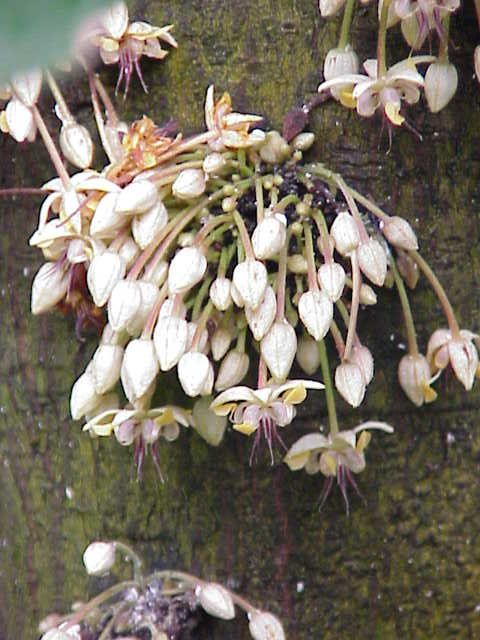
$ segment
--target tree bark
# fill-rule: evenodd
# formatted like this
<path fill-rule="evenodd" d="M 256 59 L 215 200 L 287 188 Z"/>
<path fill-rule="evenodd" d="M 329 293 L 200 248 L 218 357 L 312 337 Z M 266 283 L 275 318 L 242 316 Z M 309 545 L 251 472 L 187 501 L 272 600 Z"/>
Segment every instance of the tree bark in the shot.
<path fill-rule="evenodd" d="M 248 467 L 248 441 L 230 431 L 219 449 L 210 448 L 194 433 L 183 434 L 177 442 L 162 447 L 161 458 L 167 482 L 161 487 L 149 463 L 137 483 L 130 450 L 105 439 L 92 441 L 68 415 L 69 389 L 94 350 L 94 342 L 77 343 L 69 320 L 57 313 L 35 318 L 29 312 L 30 283 L 42 257 L 26 243 L 36 226 L 40 199 L 19 197 L 1 200 L 0 325 L 0 475 L 3 495 L 0 505 L 0 638 L 35 638 L 38 621 L 52 610 L 67 611 L 71 602 L 84 598 L 98 586 L 85 576 L 80 554 L 92 539 L 119 539 L 132 544 L 156 568 L 173 567 L 223 582 L 279 616 L 289 626 L 289 638 L 431 639 L 480 637 L 478 586 L 480 575 L 478 463 L 480 446 L 477 421 L 480 399 L 477 390 L 467 395 L 453 379 L 441 383 L 438 402 L 415 411 L 396 384 L 396 368 L 404 341 L 398 301 L 392 291 L 380 291 L 378 308 L 366 310 L 360 335 L 376 355 L 377 374 L 364 407 L 354 412 L 342 405 L 342 427 L 347 428 L 371 417 L 393 423 L 396 434 L 375 436 L 367 454 L 367 469 L 358 479 L 366 504 L 352 495 L 350 518 L 337 491 L 319 513 L 321 477 L 289 472 L 285 465 Z M 459 67 L 460 88 L 450 106 L 438 115 L 428 114 L 424 105 L 410 110 L 410 122 L 423 133 L 423 143 L 404 130 L 395 131 L 391 148 L 378 119 L 365 120 L 331 102 L 315 110 L 311 124 L 318 137 L 311 156 L 338 171 L 359 190 L 370 195 L 389 212 L 407 217 L 418 232 L 423 253 L 436 269 L 459 313 L 462 327 L 478 331 L 480 261 L 478 216 L 480 161 L 479 89 L 472 77 L 475 34 L 471 9 L 452 19 L 452 61 Z M 159 124 L 174 116 L 186 132 L 202 128 L 204 94 L 209 83 L 231 92 L 236 110 L 265 114 L 273 127 L 280 127 L 285 112 L 316 91 L 325 52 L 336 44 L 339 22 L 320 19 L 315 0 L 172 1 L 165 3 L 138 1 L 137 15 L 159 25 L 174 23 L 179 46 L 163 63 L 143 64 L 149 94 L 145 96 L 134 78 L 127 101 L 117 100 L 126 120 L 148 113 Z M 1 187 L 40 185 L 54 173 L 40 145 L 17 145 L 5 135 L 0 141 L 2 150 Z M 423 351 L 430 332 L 445 324 L 431 291 L 422 283 L 411 296 Z M 354 20 L 353 41 L 362 60 L 372 55 L 376 7 L 360 8 Z M 82 122 L 91 120 L 86 81 L 64 82 L 69 101 Z M 287 433 L 288 442 L 325 419 L 324 406 L 309 404 Z M 211 638 L 248 638 L 244 622 L 213 624 Z M 391 59 L 409 52 L 398 38 L 390 50 Z M 116 72 L 107 69 L 104 79 L 112 87 Z"/>

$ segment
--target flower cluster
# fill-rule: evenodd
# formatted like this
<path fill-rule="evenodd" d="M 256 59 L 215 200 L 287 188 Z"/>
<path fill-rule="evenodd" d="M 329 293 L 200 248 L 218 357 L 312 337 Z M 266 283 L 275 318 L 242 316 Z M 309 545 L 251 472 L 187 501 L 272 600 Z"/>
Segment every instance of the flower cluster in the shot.
<path fill-rule="evenodd" d="M 355 109 L 360 116 L 369 117 L 378 111 L 382 112 L 389 126 L 410 125 L 405 121 L 404 106 L 417 103 L 423 90 L 430 111 L 436 113 L 443 109 L 453 97 L 457 89 L 458 75 L 455 66 L 449 61 L 448 54 L 450 16 L 460 8 L 460 0 L 380 0 L 378 4 L 378 30 L 377 59 L 367 59 L 363 65 L 366 75 L 359 74 L 359 59 L 348 40 L 356 0 L 320 0 L 319 6 L 321 15 L 327 18 L 344 10 L 342 26 L 338 46 L 327 53 L 324 64 L 324 80 L 317 89 L 321 93 L 330 90 L 331 96 L 346 107 Z M 404 38 L 413 51 L 419 51 L 428 43 L 429 48 L 428 55 L 413 55 L 388 67 L 386 60 L 386 42 L 388 30 L 399 24 Z M 437 56 L 431 56 L 432 32 L 438 36 L 439 47 Z M 424 76 L 418 70 L 418 65 L 429 65 Z M 475 68 L 478 69 L 479 47 L 475 54 Z"/>
<path fill-rule="evenodd" d="M 259 609 L 242 597 L 216 582 L 208 582 L 188 573 L 172 570 L 157 571 L 149 575 L 144 575 L 142 559 L 128 546 L 118 541 L 96 541 L 87 546 L 83 556 L 85 568 L 89 575 L 102 576 L 109 573 L 115 564 L 117 551 L 133 564 L 133 579 L 116 583 L 88 602 L 77 604 L 73 613 L 65 615 L 51 614 L 40 623 L 39 630 L 43 634 L 41 640 L 79 640 L 84 637 L 98 637 L 107 640 L 143 637 L 146 632 L 153 638 L 176 640 L 183 636 L 186 629 L 191 629 L 201 623 L 201 612 L 222 620 L 235 620 L 238 608 L 247 615 L 250 635 L 253 640 L 285 640 L 285 632 L 279 619 L 271 613 Z"/>
<path fill-rule="evenodd" d="M 49 71 L 44 74 L 61 116 L 60 148 L 67 160 L 81 171 L 71 174 L 45 126 L 36 103 L 41 92 L 42 74 L 34 73 L 12 79 L 6 115 L 9 130 L 18 139 L 31 138 L 37 129 L 52 160 L 57 175 L 42 186 L 46 194 L 30 244 L 41 250 L 45 259 L 32 284 L 31 310 L 38 315 L 56 308 L 73 313 L 79 338 L 92 328 L 100 337 L 98 347 L 71 391 L 71 414 L 93 436 L 114 436 L 122 446 L 133 446 L 138 471 L 149 451 L 160 475 L 160 443 L 175 441 L 183 428 L 193 427 L 210 445 L 220 444 L 229 418 L 234 430 L 253 439 L 250 463 L 265 445 L 273 465 L 276 449 L 287 451 L 283 437 L 310 389 L 325 392 L 329 431 L 306 435 L 291 446 L 284 460 L 290 468 L 321 472 L 326 478 L 326 496 L 335 476 L 343 494 L 365 465 L 364 450 L 370 436 L 360 430 L 375 428 L 391 433 L 390 426 L 372 420 L 352 430 L 339 430 L 334 389 L 354 409 L 362 403 L 374 374 L 374 357 L 357 332 L 359 314 L 377 303 L 375 288 L 396 286 L 402 306 L 409 348 L 397 367 L 400 387 L 416 406 L 435 400 L 434 382 L 448 365 L 467 390 L 471 389 L 478 368 L 477 335 L 459 328 L 452 307 L 438 279 L 418 251 L 417 235 L 405 219 L 385 212 L 320 163 L 305 163 L 303 155 L 315 142 L 312 132 L 298 133 L 289 143 L 278 132 L 261 130 L 261 116 L 235 112 L 227 92 L 216 100 L 213 85 L 206 90 L 204 131 L 186 138 L 169 124 L 159 128 L 147 115 L 132 123 L 121 122 L 102 82 L 87 69 L 96 123 L 109 164 L 99 169 L 91 168 L 92 150 Z M 399 63 L 382 75 L 375 64 L 367 64 L 368 77 L 346 71 L 357 61 L 349 47 L 332 55 L 329 86 L 336 97 L 367 116 L 381 104 L 390 120 L 399 124 L 401 101 L 416 102 L 423 80 L 413 63 Z M 138 22 L 129 26 L 125 5 L 116 5 L 103 19 L 102 35 L 91 36 L 98 47 L 136 65 L 141 54 L 158 49 L 155 38 L 165 39 L 170 27 L 160 30 Z M 448 327 L 433 332 L 425 356 L 419 352 L 407 291 L 414 288 L 421 272 L 428 279 L 445 313 Z M 34 128 L 20 135 L 22 121 L 28 111 Z M 13 101 L 15 113 L 25 114 L 17 120 L 7 113 Z M 295 370 L 298 365 L 306 376 L 300 380 Z M 180 406 L 171 403 L 174 388 Z M 337 64 L 344 70 L 338 79 L 335 74 Z"/>

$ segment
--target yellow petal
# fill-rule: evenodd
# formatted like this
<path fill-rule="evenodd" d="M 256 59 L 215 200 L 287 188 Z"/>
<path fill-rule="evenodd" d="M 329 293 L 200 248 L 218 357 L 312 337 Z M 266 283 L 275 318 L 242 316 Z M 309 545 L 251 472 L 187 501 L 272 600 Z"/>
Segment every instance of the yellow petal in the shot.
<path fill-rule="evenodd" d="M 307 392 L 303 384 L 299 384 L 299 385 L 289 390 L 283 397 L 284 402 L 287 404 L 293 404 L 293 405 L 302 403 L 305 399 L 307 395 Z"/>
<path fill-rule="evenodd" d="M 336 458 L 326 451 L 322 456 L 322 460 L 326 463 L 327 467 L 331 473 L 331 475 L 336 475 L 337 471 L 337 463 Z"/>
<path fill-rule="evenodd" d="M 393 124 L 397 126 L 401 126 L 406 119 L 402 116 L 401 116 L 398 110 L 398 106 L 396 104 L 389 102 L 385 106 L 385 113 L 388 118 Z"/>
<path fill-rule="evenodd" d="M 357 442 L 356 447 L 357 452 L 362 453 L 365 449 L 369 443 L 371 439 L 371 434 L 366 431 L 363 431 L 359 437 Z"/>
<path fill-rule="evenodd" d="M 436 400 L 438 396 L 438 395 L 434 389 L 432 389 L 428 383 L 424 383 L 424 385 L 422 385 L 422 389 L 424 397 L 424 399 L 426 403 L 430 403 Z"/>
<path fill-rule="evenodd" d="M 154 419 L 154 421 L 158 426 L 162 426 L 171 423 L 175 421 L 174 415 L 172 409 L 169 407 L 165 409 L 165 410 L 162 414 Z"/>
<path fill-rule="evenodd" d="M 303 468 L 306 464 L 310 455 L 310 451 L 306 451 L 289 457 L 288 455 L 284 458 L 284 462 L 289 466 L 290 470 L 294 471 Z"/>
<path fill-rule="evenodd" d="M 6 112 L 1 110 L 0 115 L 0 130 L 4 133 L 9 133 L 9 130 L 6 118 Z"/>
<path fill-rule="evenodd" d="M 103 37 L 102 37 L 100 41 L 100 45 L 105 51 L 110 52 L 116 51 L 119 49 L 119 45 L 118 41 L 111 38 Z"/>
<path fill-rule="evenodd" d="M 235 424 L 233 425 L 233 429 L 234 429 L 245 435 L 249 436 L 256 431 L 257 427 L 256 427 L 250 423 L 247 422 L 239 424 Z"/>
<path fill-rule="evenodd" d="M 112 422 L 107 424 L 101 424 L 93 425 L 89 430 L 98 436 L 110 436 L 113 430 L 113 426 Z"/>
<path fill-rule="evenodd" d="M 357 100 L 353 97 L 352 88 L 345 88 L 339 91 L 339 100 L 342 105 L 348 108 L 356 109 Z"/>
<path fill-rule="evenodd" d="M 213 407 L 212 406 L 212 411 L 218 416 L 224 416 L 228 415 L 231 411 L 235 409 L 237 405 L 237 403 L 231 402 L 232 403 L 227 403 Z"/>

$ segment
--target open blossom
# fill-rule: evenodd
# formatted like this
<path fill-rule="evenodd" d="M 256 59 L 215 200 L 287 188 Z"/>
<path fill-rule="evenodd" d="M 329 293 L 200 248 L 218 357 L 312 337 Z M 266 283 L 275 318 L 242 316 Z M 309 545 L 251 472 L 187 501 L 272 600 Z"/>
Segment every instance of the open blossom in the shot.
<path fill-rule="evenodd" d="M 291 380 L 279 385 L 269 385 L 255 390 L 245 386 L 237 386 L 220 393 L 211 405 L 212 411 L 218 415 L 229 415 L 234 429 L 246 435 L 256 434 L 251 456 L 252 460 L 262 437 L 267 441 L 273 465 L 273 443 L 277 441 L 283 444 L 277 432 L 277 427 L 283 427 L 291 423 L 296 414 L 295 405 L 302 403 L 306 399 L 307 389 L 324 389 L 323 384 L 309 380 Z"/>
<path fill-rule="evenodd" d="M 160 28 L 141 21 L 129 23 L 128 7 L 121 1 L 106 10 L 101 19 L 101 25 L 91 40 L 93 44 L 99 47 L 100 56 L 105 64 L 119 63 L 120 69 L 117 88 L 125 81 L 125 93 L 127 93 L 133 71 L 135 70 L 145 91 L 147 91 L 142 75 L 139 63 L 142 56 L 158 59 L 162 59 L 168 54 L 161 46 L 161 41 L 165 42 L 175 48 L 177 43 L 170 33 L 172 25 Z"/>
<path fill-rule="evenodd" d="M 435 30 L 442 41 L 446 38 L 445 31 L 442 21 L 447 15 L 457 10 L 460 5 L 460 0 L 393 0 L 390 11 L 397 19 L 402 19 L 402 32 L 408 44 L 415 49 L 420 49 L 425 42 L 431 30 Z"/>
<path fill-rule="evenodd" d="M 250 126 L 263 120 L 260 116 L 237 113 L 232 111 L 232 104 L 230 94 L 224 93 L 220 99 L 215 102 L 214 97 L 214 86 L 210 85 L 207 91 L 205 103 L 205 119 L 208 130 L 217 133 L 217 137 L 209 142 L 209 146 L 215 151 L 221 151 L 227 148 L 244 148 L 256 144 L 259 140 L 259 136 L 252 133 L 248 133 Z"/>
<path fill-rule="evenodd" d="M 352 474 L 358 474 L 365 469 L 365 458 L 364 451 L 371 438 L 370 429 L 378 429 L 389 433 L 393 433 L 393 428 L 384 422 L 368 421 L 350 430 L 341 431 L 335 434 L 330 433 L 327 437 L 320 433 L 311 433 L 304 436 L 294 443 L 285 457 L 285 461 L 289 468 L 294 471 L 304 468 L 308 474 L 315 474 L 320 471 L 327 479 L 322 494 L 322 504 L 329 495 L 335 476 L 348 509 L 347 487 L 350 483 L 358 493 L 357 485 Z M 357 433 L 361 433 L 357 440 Z"/>
<path fill-rule="evenodd" d="M 479 340 L 479 336 L 467 330 L 460 330 L 457 335 L 446 329 L 439 329 L 434 332 L 430 338 L 427 349 L 427 360 L 433 374 L 444 369 L 450 364 L 456 377 L 463 385 L 467 391 L 471 389 L 473 385 L 475 377 L 478 373 L 479 369 L 479 361 L 477 347 L 472 343 Z"/>
<path fill-rule="evenodd" d="M 420 89 L 424 84 L 424 79 L 416 69 L 416 64 L 427 61 L 424 57 L 413 57 L 396 64 L 389 68 L 385 74 L 379 76 L 377 60 L 373 59 L 366 60 L 364 65 L 367 75 L 357 74 L 348 74 L 334 78 L 321 84 L 318 88 L 319 92 L 335 87 L 349 84 L 354 86 L 351 94 L 358 114 L 365 117 L 371 117 L 380 107 L 391 123 L 398 126 L 402 125 L 405 119 L 400 113 L 402 100 L 410 104 L 418 102 L 420 95 Z"/>
<path fill-rule="evenodd" d="M 162 482 L 163 478 L 160 468 L 160 462 L 158 448 L 158 441 L 161 436 L 168 441 L 173 441 L 178 438 L 180 431 L 180 425 L 187 427 L 192 425 L 192 419 L 189 411 L 173 405 L 167 405 L 148 409 L 125 408 L 121 410 L 115 409 L 103 411 L 90 420 L 84 425 L 83 430 L 88 431 L 94 436 L 109 436 L 113 433 L 120 444 L 124 446 L 134 445 L 134 460 L 139 474 L 146 454 L 149 448 L 156 468 Z"/>

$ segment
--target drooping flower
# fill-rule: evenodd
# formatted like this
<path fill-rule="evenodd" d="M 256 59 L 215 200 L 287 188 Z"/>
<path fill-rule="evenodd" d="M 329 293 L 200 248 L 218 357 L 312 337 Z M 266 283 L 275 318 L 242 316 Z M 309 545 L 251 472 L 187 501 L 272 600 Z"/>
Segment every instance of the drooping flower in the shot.
<path fill-rule="evenodd" d="M 161 46 L 162 41 L 173 47 L 177 47 L 177 43 L 170 33 L 172 25 L 159 28 L 142 21 L 130 23 L 127 6 L 124 2 L 119 2 L 107 10 L 102 17 L 100 27 L 91 38 L 91 42 L 99 48 L 100 57 L 105 64 L 119 64 L 120 70 L 117 85 L 117 90 L 125 81 L 125 95 L 128 91 L 132 75 L 135 70 L 144 90 L 148 92 L 142 74 L 139 62 L 142 56 L 163 60 L 167 53 Z"/>
<path fill-rule="evenodd" d="M 215 151 L 222 151 L 226 148 L 231 148 L 235 149 L 248 147 L 259 142 L 259 135 L 248 132 L 251 125 L 259 122 L 263 119 L 259 116 L 233 112 L 231 98 L 229 94 L 225 92 L 219 100 L 215 102 L 214 97 L 214 86 L 210 85 L 207 91 L 205 103 L 205 118 L 208 131 L 216 132 L 217 136 L 214 139 L 209 141 L 209 146 Z"/>
<path fill-rule="evenodd" d="M 294 443 L 286 455 L 284 460 L 291 470 L 295 471 L 304 468 L 308 474 L 315 474 L 320 471 L 326 478 L 321 497 L 321 507 L 329 495 L 335 476 L 346 505 L 347 514 L 349 510 L 347 491 L 349 483 L 359 493 L 353 474 L 361 473 L 365 468 L 365 458 L 364 451 L 371 438 L 370 429 L 378 429 L 389 433 L 393 433 L 393 428 L 384 422 L 372 421 L 367 421 L 350 430 L 341 431 L 335 434 L 324 435 L 318 432 L 307 434 Z M 362 432 L 358 439 L 357 434 Z"/>
<path fill-rule="evenodd" d="M 471 389 L 473 385 L 475 377 L 478 373 L 479 369 L 479 361 L 477 347 L 472 343 L 479 341 L 479 336 L 467 330 L 460 330 L 457 335 L 446 329 L 439 329 L 434 332 L 430 338 L 427 348 L 427 360 L 433 374 L 437 373 L 445 368 L 450 364 L 456 377 L 463 385 L 467 391 Z"/>
<path fill-rule="evenodd" d="M 420 56 L 406 59 L 390 67 L 385 74 L 379 76 L 377 59 L 367 59 L 363 65 L 368 75 L 354 74 L 337 77 L 323 83 L 318 88 L 319 92 L 332 88 L 348 84 L 354 85 L 351 96 L 355 102 L 357 113 L 365 117 L 370 117 L 381 107 L 389 122 L 397 126 L 402 125 L 405 120 L 400 111 L 402 101 L 412 104 L 418 102 L 420 95 L 420 90 L 424 85 L 424 79 L 416 69 L 416 65 L 430 60 L 430 58 Z"/>
<path fill-rule="evenodd" d="M 262 437 L 266 440 L 273 465 L 273 444 L 277 442 L 284 446 L 282 441 L 277 431 L 277 427 L 283 427 L 291 423 L 296 414 L 295 405 L 302 403 L 306 399 L 307 389 L 323 389 L 324 385 L 318 382 L 307 380 L 290 380 L 280 385 L 273 384 L 255 390 L 245 386 L 233 387 L 219 394 L 211 404 L 212 411 L 218 415 L 229 415 L 234 429 L 246 435 L 256 434 L 250 458 L 250 463 L 254 458 Z"/>

